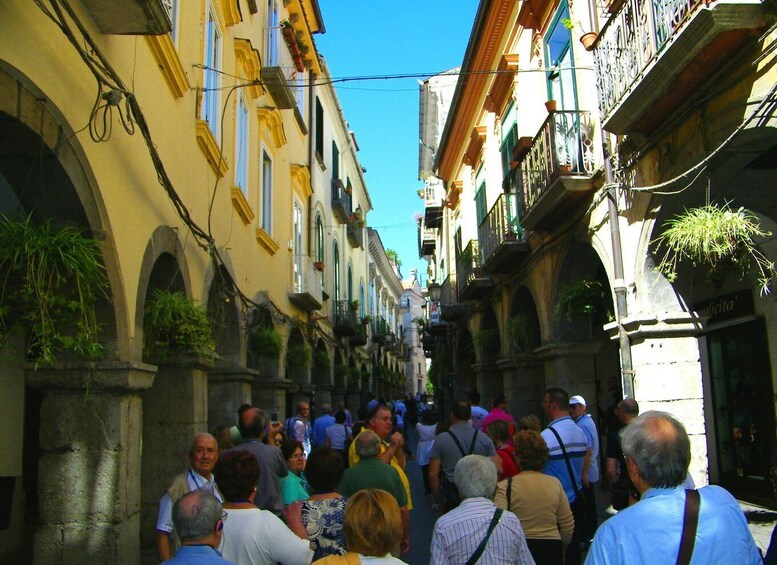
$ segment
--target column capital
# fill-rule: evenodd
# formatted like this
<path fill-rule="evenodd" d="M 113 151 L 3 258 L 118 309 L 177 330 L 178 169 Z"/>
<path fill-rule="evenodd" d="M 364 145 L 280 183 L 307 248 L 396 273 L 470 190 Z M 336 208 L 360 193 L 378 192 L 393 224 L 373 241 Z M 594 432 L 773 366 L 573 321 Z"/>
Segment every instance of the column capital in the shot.
<path fill-rule="evenodd" d="M 592 341 L 583 341 L 579 342 L 566 342 L 552 343 L 539 347 L 534 350 L 535 355 L 539 360 L 544 361 L 560 357 L 590 356 L 596 354 L 601 347 L 601 343 Z"/>
<path fill-rule="evenodd" d="M 621 324 L 632 342 L 639 339 L 653 339 L 663 337 L 690 337 L 698 335 L 703 330 L 708 318 L 685 312 L 660 312 L 662 313 L 630 316 L 623 319 Z M 606 324 L 603 328 L 613 341 L 618 339 L 618 326 L 617 322 Z"/>
<path fill-rule="evenodd" d="M 32 364 L 25 367 L 25 378 L 26 384 L 34 388 L 45 391 L 69 391 L 83 394 L 87 390 L 91 392 L 116 392 L 133 393 L 149 389 L 153 384 L 157 369 L 155 365 L 137 362 L 117 361 L 102 361 L 91 363 L 63 363 L 48 367 L 35 368 Z"/>

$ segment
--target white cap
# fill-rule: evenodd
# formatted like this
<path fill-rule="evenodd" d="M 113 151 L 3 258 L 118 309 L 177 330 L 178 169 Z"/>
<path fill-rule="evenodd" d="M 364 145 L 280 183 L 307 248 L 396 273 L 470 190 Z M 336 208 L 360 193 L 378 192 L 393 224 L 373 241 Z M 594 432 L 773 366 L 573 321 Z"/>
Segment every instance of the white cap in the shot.
<path fill-rule="evenodd" d="M 581 405 L 586 406 L 586 402 L 584 398 L 580 395 L 576 395 L 571 397 L 569 401 L 569 405 Z"/>

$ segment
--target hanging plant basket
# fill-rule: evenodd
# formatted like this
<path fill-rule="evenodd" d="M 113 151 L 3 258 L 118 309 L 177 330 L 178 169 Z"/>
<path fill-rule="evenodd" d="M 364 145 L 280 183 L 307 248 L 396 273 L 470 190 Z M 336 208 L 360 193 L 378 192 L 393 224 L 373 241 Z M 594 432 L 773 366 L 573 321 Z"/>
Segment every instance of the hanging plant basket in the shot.
<path fill-rule="evenodd" d="M 588 51 L 592 51 L 594 48 L 594 44 L 598 36 L 597 32 L 588 32 L 583 34 L 580 38 L 580 40 L 584 47 Z"/>
<path fill-rule="evenodd" d="M 560 319 L 564 318 L 568 320 L 589 317 L 598 311 L 602 303 L 604 292 L 600 282 L 593 280 L 581 279 L 560 285 L 556 299 L 555 316 Z"/>
<path fill-rule="evenodd" d="M 772 233 L 762 229 L 758 219 L 752 212 L 742 207 L 733 211 L 727 202 L 721 205 L 713 203 L 701 207 L 689 209 L 665 222 L 662 234 L 655 240 L 657 253 L 666 248 L 657 268 L 672 282 L 676 280 L 679 261 L 688 260 L 693 264 L 707 267 L 711 274 L 717 270 L 733 267 L 742 279 L 753 267 L 757 268 L 761 295 L 768 294 L 777 272 L 775 264 L 767 259 L 753 239 L 759 237 L 770 237 Z"/>
<path fill-rule="evenodd" d="M 147 302 L 144 313 L 144 326 L 145 346 L 147 353 L 156 358 L 166 359 L 173 355 L 181 353 L 191 353 L 211 359 L 218 358 L 212 338 L 210 320 L 205 309 L 180 291 L 174 292 L 155 289 Z"/>

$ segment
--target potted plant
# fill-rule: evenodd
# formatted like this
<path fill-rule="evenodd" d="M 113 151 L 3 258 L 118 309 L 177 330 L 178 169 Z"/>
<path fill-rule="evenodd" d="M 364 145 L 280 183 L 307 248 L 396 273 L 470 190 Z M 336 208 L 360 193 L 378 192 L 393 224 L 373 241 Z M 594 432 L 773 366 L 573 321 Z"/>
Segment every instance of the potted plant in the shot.
<path fill-rule="evenodd" d="M 358 300 L 353 300 L 350 304 L 351 309 L 354 311 L 358 311 L 360 304 L 359 300 L 357 299 Z"/>
<path fill-rule="evenodd" d="M 205 309 L 181 291 L 170 292 L 166 290 L 154 289 L 145 305 L 143 322 L 144 326 L 145 349 L 152 357 L 166 359 L 176 354 L 191 353 L 211 359 L 216 359 L 215 346 L 212 340 L 210 320 Z"/>
<path fill-rule="evenodd" d="M 545 102 L 545 106 L 549 114 L 557 111 L 557 104 L 556 100 L 549 100 Z"/>
<path fill-rule="evenodd" d="M 588 51 L 592 51 L 594 47 L 593 47 L 598 35 L 596 32 L 586 32 L 579 38 L 584 47 Z"/>
<path fill-rule="evenodd" d="M 249 342 L 251 349 L 261 357 L 266 358 L 278 358 L 282 349 L 282 337 L 278 331 L 273 328 L 257 328 L 249 335 Z"/>
<path fill-rule="evenodd" d="M 481 362 L 494 362 L 500 353 L 500 337 L 497 329 L 493 329 L 491 330 L 483 330 L 474 334 L 473 339 L 474 344 L 480 355 Z"/>
<path fill-rule="evenodd" d="M 742 207 L 733 211 L 727 202 L 721 205 L 713 203 L 697 208 L 688 209 L 664 223 L 664 232 L 653 242 L 657 243 L 656 252 L 665 246 L 666 250 L 657 268 L 672 282 L 676 279 L 678 262 L 688 259 L 694 266 L 699 265 L 706 266 L 710 272 L 731 267 L 738 271 L 741 279 L 754 266 L 757 270 L 762 296 L 770 292 L 772 282 L 777 274 L 774 263 L 769 261 L 753 239 L 757 237 L 770 237 L 771 233 L 762 229 L 757 217 L 750 211 Z"/>
<path fill-rule="evenodd" d="M 87 359 L 96 359 L 102 355 L 102 347 L 98 341 L 99 327 L 95 313 L 96 304 L 101 300 L 108 300 L 108 285 L 98 241 L 87 237 L 73 226 L 54 231 L 50 221 L 35 226 L 31 218 L 19 219 L 0 217 L 0 340 L 16 328 L 24 329 L 30 337 L 27 347 L 26 355 L 37 363 L 50 364 L 55 362 L 60 352 Z"/>
<path fill-rule="evenodd" d="M 586 279 L 581 279 L 561 284 L 558 291 L 556 299 L 556 304 L 554 313 L 557 318 L 565 318 L 568 320 L 590 316 L 598 310 L 604 297 L 604 292 L 602 286 L 598 281 Z"/>
<path fill-rule="evenodd" d="M 307 369 L 309 367 L 311 352 L 309 346 L 304 344 L 288 346 L 286 354 L 286 365 L 287 371 L 295 372 Z"/>
<path fill-rule="evenodd" d="M 324 262 L 320 261 L 315 261 L 313 264 L 315 269 L 320 272 L 324 272 L 325 266 Z"/>

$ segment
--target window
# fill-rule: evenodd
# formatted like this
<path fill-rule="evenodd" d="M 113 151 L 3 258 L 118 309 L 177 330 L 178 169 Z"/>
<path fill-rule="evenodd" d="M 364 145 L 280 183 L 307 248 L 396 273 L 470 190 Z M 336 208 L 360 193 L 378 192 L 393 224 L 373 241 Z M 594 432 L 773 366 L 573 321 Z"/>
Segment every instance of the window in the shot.
<path fill-rule="evenodd" d="M 514 102 L 511 102 L 504 114 L 502 118 L 502 125 L 501 129 L 502 135 L 501 147 L 500 148 L 502 160 L 502 172 L 504 178 L 510 171 L 510 163 L 512 159 L 512 155 L 513 149 L 517 143 L 518 137 L 516 118 L 515 115 Z"/>
<path fill-rule="evenodd" d="M 340 179 L 340 166 L 339 168 L 340 157 L 339 150 L 336 143 L 333 140 L 332 145 L 332 179 Z"/>
<path fill-rule="evenodd" d="M 299 293 L 303 286 L 303 266 L 302 262 L 303 254 L 303 238 L 302 234 L 303 230 L 303 222 L 302 207 L 300 203 L 295 199 L 293 203 L 293 238 L 294 276 L 294 287 Z"/>
<path fill-rule="evenodd" d="M 350 262 L 347 269 L 347 294 L 348 302 L 351 303 L 354 301 L 353 292 L 353 282 L 352 267 Z"/>
<path fill-rule="evenodd" d="M 204 73 L 204 92 L 201 110 L 201 118 L 207 122 L 215 138 L 219 137 L 219 95 L 221 83 L 221 59 L 222 37 L 212 5 L 208 3 L 207 8 L 205 34 Z"/>
<path fill-rule="evenodd" d="M 324 154 L 324 111 L 321 103 L 318 97 L 316 99 L 315 128 L 315 150 L 321 160 L 323 160 Z"/>
<path fill-rule="evenodd" d="M 570 29 L 563 25 L 563 20 L 569 19 L 569 7 L 563 2 L 554 19 L 545 38 L 546 48 L 546 64 L 549 69 L 556 68 L 549 71 L 547 75 L 549 99 L 556 100 L 558 110 L 575 110 L 577 106 L 575 88 L 571 41 L 572 37 Z"/>
<path fill-rule="evenodd" d="M 162 0 L 163 6 L 172 24 L 170 35 L 173 44 L 177 46 L 178 36 L 178 27 L 179 9 L 178 0 Z"/>
<path fill-rule="evenodd" d="M 261 207 L 261 227 L 268 235 L 272 235 L 272 204 L 273 198 L 272 191 L 273 179 L 272 181 L 273 170 L 272 161 L 266 150 L 262 150 L 262 184 Z"/>
<path fill-rule="evenodd" d="M 365 292 L 363 280 L 360 284 L 359 298 L 360 310 L 360 317 L 363 318 L 365 317 L 365 309 L 366 311 L 365 302 Z"/>
<path fill-rule="evenodd" d="M 248 105 L 243 94 L 238 92 L 236 107 L 235 151 L 235 186 L 239 187 L 245 195 L 248 189 L 248 155 L 249 133 L 248 129 L 249 119 L 249 112 Z"/>
<path fill-rule="evenodd" d="M 340 299 L 340 294 L 341 282 L 340 277 L 339 250 L 336 241 L 334 244 L 333 262 L 334 264 L 334 292 L 335 302 L 338 302 Z"/>
<path fill-rule="evenodd" d="M 324 264 L 325 262 L 324 256 L 325 252 L 324 244 L 325 246 L 323 222 L 319 213 L 316 217 L 316 261 Z M 320 276 L 322 290 L 325 290 L 325 274 L 322 269 Z"/>
<path fill-rule="evenodd" d="M 486 209 L 486 197 L 485 182 L 480 184 L 475 196 L 476 214 L 476 220 L 478 226 L 482 224 L 486 217 L 487 210 Z"/>
<path fill-rule="evenodd" d="M 277 0 L 268 0 L 267 5 L 267 20 L 265 52 L 265 66 L 279 66 L 279 10 Z"/>
<path fill-rule="evenodd" d="M 294 77 L 296 85 L 295 90 L 295 95 L 297 106 L 300 112 L 300 114 L 304 115 L 304 82 L 305 72 L 295 72 Z"/>

